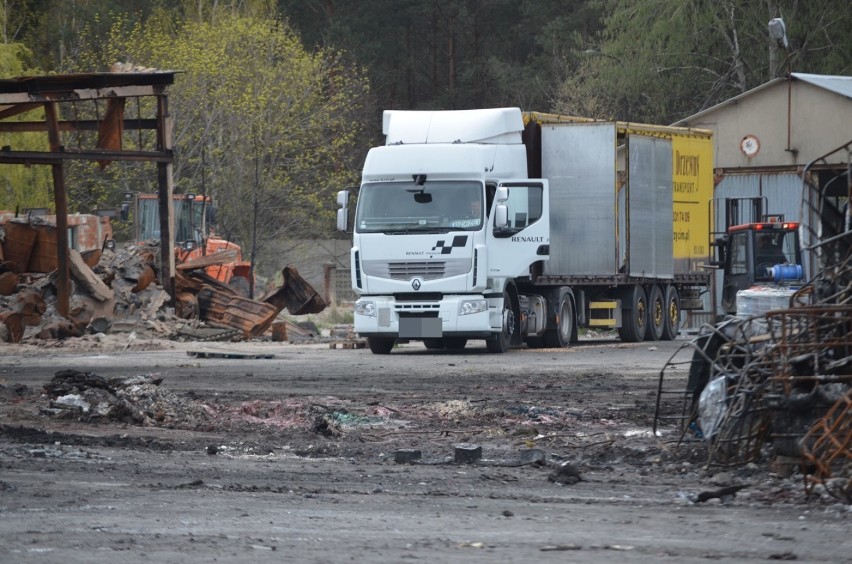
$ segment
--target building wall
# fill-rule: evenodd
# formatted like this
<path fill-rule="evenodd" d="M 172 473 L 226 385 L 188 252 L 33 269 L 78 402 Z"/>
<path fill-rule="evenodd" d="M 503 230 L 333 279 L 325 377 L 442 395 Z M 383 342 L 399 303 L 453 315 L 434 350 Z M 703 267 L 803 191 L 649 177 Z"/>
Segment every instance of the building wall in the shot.
<path fill-rule="evenodd" d="M 788 151 L 788 81 L 780 82 L 721 106 L 713 111 L 682 120 L 678 125 L 711 129 L 714 133 L 715 167 L 727 169 L 737 168 L 778 167 L 803 166 L 848 142 L 852 136 L 852 100 L 832 92 L 799 80 L 793 80 L 790 100 L 790 136 L 789 147 L 799 152 Z M 740 143 L 748 135 L 755 135 L 760 143 L 759 152 L 750 159 L 741 151 Z M 842 156 L 837 155 L 839 164 Z"/>

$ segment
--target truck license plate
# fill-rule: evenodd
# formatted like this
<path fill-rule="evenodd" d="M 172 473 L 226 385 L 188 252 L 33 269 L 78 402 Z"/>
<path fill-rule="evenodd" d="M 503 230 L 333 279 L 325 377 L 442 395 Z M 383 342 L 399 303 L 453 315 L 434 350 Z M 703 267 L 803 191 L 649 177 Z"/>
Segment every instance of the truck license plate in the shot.
<path fill-rule="evenodd" d="M 422 338 L 442 338 L 442 320 L 439 318 L 401 318 L 399 321 L 399 337 L 404 339 L 409 338 L 421 339 Z"/>

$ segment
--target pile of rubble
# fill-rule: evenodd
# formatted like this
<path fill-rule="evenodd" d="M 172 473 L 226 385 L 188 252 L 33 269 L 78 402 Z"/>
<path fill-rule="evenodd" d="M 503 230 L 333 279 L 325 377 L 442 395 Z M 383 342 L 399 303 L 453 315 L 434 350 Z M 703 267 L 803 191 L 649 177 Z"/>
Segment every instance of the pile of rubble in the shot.
<path fill-rule="evenodd" d="M 64 339 L 92 333 L 144 330 L 163 338 L 174 338 L 179 335 L 201 340 L 212 337 L 236 340 L 257 337 L 268 331 L 284 308 L 294 314 L 316 313 L 325 308 L 325 302 L 299 275 L 294 267 L 288 265 L 283 271 L 284 282 L 280 288 L 257 301 L 240 295 L 231 287 L 205 274 L 202 267 L 187 263 L 179 265 L 176 274 L 175 306 L 171 307 L 169 294 L 157 282 L 159 258 L 158 244 L 132 244 L 115 250 L 94 250 L 84 254 L 69 249 L 72 290 L 68 317 L 60 316 L 56 309 L 57 272 L 19 272 L 10 261 L 0 262 L 0 341 L 16 343 L 26 339 Z"/>
<path fill-rule="evenodd" d="M 819 245 L 822 267 L 810 282 L 793 295 L 790 308 L 773 310 L 761 316 L 729 318 L 716 326 L 705 326 L 698 338 L 683 346 L 693 351 L 689 365 L 689 377 L 679 414 L 665 404 L 666 389 L 664 378 L 667 371 L 684 362 L 675 354 L 661 373 L 655 425 L 665 419 L 679 419 L 683 438 L 702 438 L 708 446 L 708 464 L 720 466 L 740 466 L 771 456 L 777 465 L 800 468 L 808 491 L 818 486 L 845 502 L 852 504 L 852 232 L 846 232 Z"/>
<path fill-rule="evenodd" d="M 204 425 L 209 418 L 209 413 L 202 405 L 190 400 L 185 400 L 159 387 L 163 379 L 156 374 L 143 374 L 124 379 L 106 379 L 94 373 L 75 370 L 64 370 L 56 373 L 52 380 L 43 387 L 50 401 L 48 406 L 41 409 L 42 414 L 58 417 L 64 417 L 87 421 L 110 420 L 134 425 L 194 429 Z"/>

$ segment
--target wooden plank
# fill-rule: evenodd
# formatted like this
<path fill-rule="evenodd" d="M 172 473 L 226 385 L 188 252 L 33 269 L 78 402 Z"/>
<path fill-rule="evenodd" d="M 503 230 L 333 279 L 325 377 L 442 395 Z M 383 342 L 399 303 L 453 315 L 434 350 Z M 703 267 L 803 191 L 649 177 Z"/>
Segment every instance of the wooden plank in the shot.
<path fill-rule="evenodd" d="M 201 350 L 197 351 L 187 351 L 188 356 L 191 356 L 197 358 L 209 358 L 232 359 L 270 359 L 275 358 L 275 355 L 271 353 L 253 353 L 230 351 L 220 351 Z"/>
<path fill-rule="evenodd" d="M 218 265 L 236 261 L 238 256 L 237 250 L 233 249 L 229 249 L 195 258 L 177 265 L 177 270 L 182 271 L 205 268 L 209 266 Z"/>
<path fill-rule="evenodd" d="M 89 295 L 99 301 L 104 302 L 114 297 L 114 292 L 111 287 L 107 286 L 87 265 L 78 251 L 74 249 L 69 249 L 68 252 L 70 271 L 75 280 L 84 288 Z"/>

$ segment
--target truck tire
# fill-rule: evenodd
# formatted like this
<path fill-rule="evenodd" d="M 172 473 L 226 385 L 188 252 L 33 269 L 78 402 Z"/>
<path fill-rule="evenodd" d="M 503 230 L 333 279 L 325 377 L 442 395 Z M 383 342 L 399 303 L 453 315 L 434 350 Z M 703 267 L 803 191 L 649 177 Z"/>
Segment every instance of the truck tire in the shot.
<path fill-rule="evenodd" d="M 648 312 L 647 303 L 647 299 L 644 288 L 639 285 L 635 285 L 627 291 L 624 300 L 624 305 L 622 309 L 622 327 L 618 329 L 618 334 L 621 340 L 625 342 L 639 342 L 644 340 L 647 329 Z"/>
<path fill-rule="evenodd" d="M 504 290 L 503 295 L 502 324 L 502 328 L 500 333 L 487 339 L 486 344 L 487 350 L 491 353 L 504 353 L 509 350 L 512 336 L 515 324 L 515 312 L 508 292 Z"/>
<path fill-rule="evenodd" d="M 680 327 L 680 318 L 681 312 L 679 304 L 679 295 L 677 290 L 673 285 L 666 286 L 664 299 L 666 307 L 665 314 L 666 314 L 662 340 L 675 340 L 678 334 Z"/>
<path fill-rule="evenodd" d="M 391 338 L 372 337 L 368 337 L 368 346 L 373 354 L 389 354 L 391 351 L 395 343 L 395 339 Z"/>
<path fill-rule="evenodd" d="M 426 349 L 431 350 L 439 350 L 444 348 L 444 343 L 441 339 L 433 338 L 428 339 L 424 339 L 423 343 Z"/>
<path fill-rule="evenodd" d="M 570 295 L 566 293 L 560 297 L 558 309 L 558 320 L 556 328 L 545 331 L 543 338 L 544 346 L 551 348 L 563 348 L 567 346 L 571 343 L 575 333 L 576 327 L 573 303 Z"/>
<path fill-rule="evenodd" d="M 666 305 L 663 293 L 659 285 L 654 285 L 648 288 L 648 297 L 649 311 L 648 326 L 645 338 L 650 341 L 657 341 L 661 339 L 665 330 L 666 312 Z"/>

